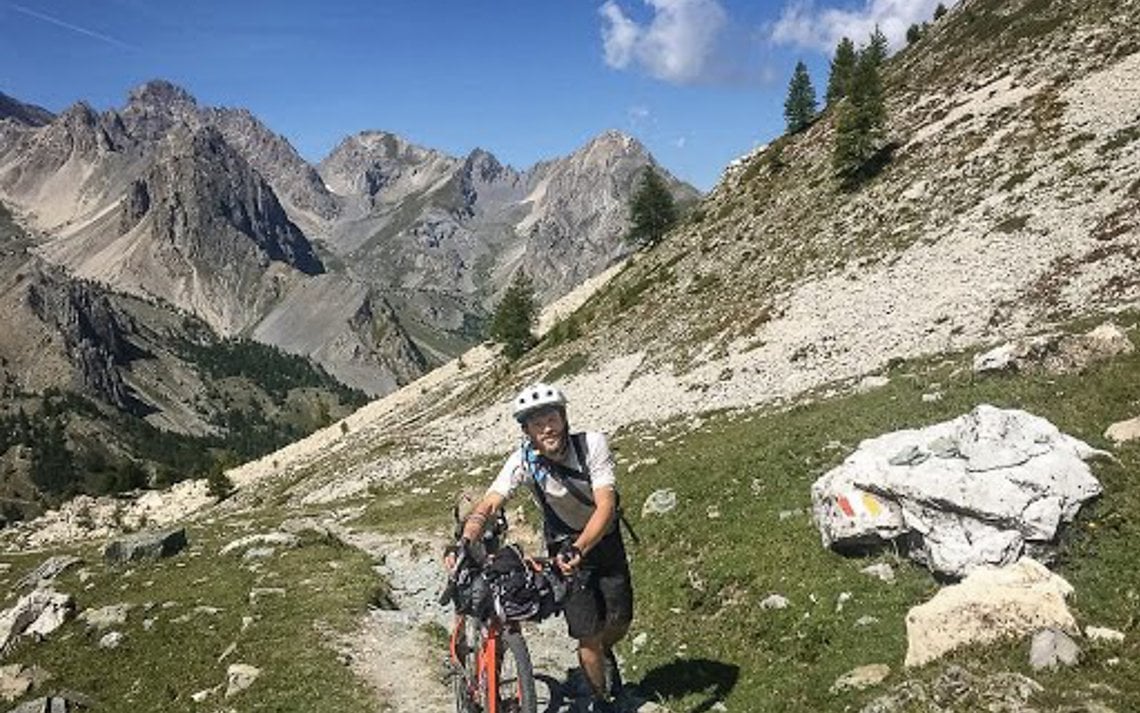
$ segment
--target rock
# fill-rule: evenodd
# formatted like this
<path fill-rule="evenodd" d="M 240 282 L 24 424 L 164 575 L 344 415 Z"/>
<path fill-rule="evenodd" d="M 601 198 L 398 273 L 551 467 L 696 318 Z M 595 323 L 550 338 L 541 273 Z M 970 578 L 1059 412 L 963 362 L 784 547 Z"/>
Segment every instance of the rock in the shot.
<path fill-rule="evenodd" d="M 270 532 L 243 537 L 224 545 L 218 553 L 223 556 L 240 549 L 246 549 L 258 545 L 286 547 L 290 548 L 299 546 L 300 542 L 298 535 L 288 532 Z"/>
<path fill-rule="evenodd" d="M 1109 426 L 1104 434 L 1105 438 L 1118 443 L 1131 442 L 1129 441 L 1140 440 L 1140 417 L 1136 417 L 1131 419 L 1115 423 Z"/>
<path fill-rule="evenodd" d="M 877 617 L 869 615 L 864 615 L 855 621 L 855 627 L 864 627 L 871 626 L 877 623 L 881 620 Z"/>
<path fill-rule="evenodd" d="M 1123 642 L 1125 638 L 1125 633 L 1106 627 L 1088 626 L 1085 629 L 1085 634 L 1090 640 L 1115 643 Z"/>
<path fill-rule="evenodd" d="M 836 608 L 835 609 L 836 613 L 842 612 L 847 602 L 851 600 L 853 593 L 844 591 L 837 596 Z"/>
<path fill-rule="evenodd" d="M 924 403 L 933 403 L 941 401 L 944 395 L 942 391 L 936 391 L 921 394 L 921 401 Z"/>
<path fill-rule="evenodd" d="M 68 713 L 92 707 L 92 702 L 88 697 L 78 693 L 66 692 L 58 695 L 40 698 L 25 702 L 13 709 L 8 713 Z"/>
<path fill-rule="evenodd" d="M 99 648 L 106 649 L 113 649 L 118 647 L 122 642 L 124 638 L 124 633 L 117 631 L 113 631 L 107 633 L 101 637 L 98 643 Z"/>
<path fill-rule="evenodd" d="M 33 689 L 38 687 L 52 676 L 46 670 L 34 665 L 29 667 L 18 663 L 0 666 L 0 699 L 10 702 L 24 695 Z"/>
<path fill-rule="evenodd" d="M 893 568 L 886 562 L 870 565 L 861 569 L 860 572 L 879 579 L 884 582 L 890 583 L 895 581 L 895 574 Z"/>
<path fill-rule="evenodd" d="M 1031 558 L 1023 558 L 1014 565 L 999 568 L 979 567 L 958 584 L 945 587 L 927 602 L 912 608 L 906 616 L 908 647 L 905 662 L 907 667 L 925 664 L 963 646 L 988 643 L 1002 638 L 1021 637 L 1044 628 L 1054 628 L 1065 631 L 1076 631 L 1076 623 L 1064 600 L 1074 590 L 1065 580 Z"/>
<path fill-rule="evenodd" d="M 1074 666 L 1079 662 L 1081 651 L 1078 645 L 1063 631 L 1054 628 L 1042 629 L 1034 634 L 1031 644 L 1029 661 L 1031 667 L 1035 672 L 1045 669 L 1055 670 L 1059 665 Z"/>
<path fill-rule="evenodd" d="M 647 632 L 641 632 L 635 636 L 632 641 L 632 650 L 635 654 L 643 650 L 648 643 L 649 638 Z"/>
<path fill-rule="evenodd" d="M 1124 331 L 1112 323 L 1104 323 L 1087 333 L 1079 335 L 1046 334 L 1005 344 L 974 357 L 973 366 L 976 373 L 1018 370 L 1043 370 L 1056 374 L 1082 371 L 1094 363 L 1134 351 L 1134 347 Z"/>
<path fill-rule="evenodd" d="M 273 557 L 276 552 L 276 549 L 272 547 L 252 547 L 243 553 L 242 558 L 244 560 L 267 559 Z"/>
<path fill-rule="evenodd" d="M 781 595 L 777 594 L 772 594 L 759 603 L 762 609 L 786 609 L 790 604 L 789 600 Z"/>
<path fill-rule="evenodd" d="M 67 555 L 59 555 L 51 557 L 40 564 L 37 568 L 17 582 L 15 586 L 15 590 L 22 590 L 36 586 L 42 581 L 54 579 L 59 574 L 71 567 L 83 561 L 79 558 Z"/>
<path fill-rule="evenodd" d="M 211 688 L 201 690 L 192 694 L 191 699 L 195 702 L 203 702 L 220 688 L 216 686 Z"/>
<path fill-rule="evenodd" d="M 884 681 L 890 674 L 890 667 L 884 664 L 873 664 L 858 667 L 846 673 L 836 680 L 829 690 L 834 694 L 849 690 L 861 690 L 878 684 Z"/>
<path fill-rule="evenodd" d="M 1016 369 L 1019 363 L 1020 350 L 1017 344 L 1008 343 L 975 356 L 973 360 L 973 372 L 978 373 L 998 372 Z"/>
<path fill-rule="evenodd" d="M 861 379 L 855 387 L 856 393 L 866 393 L 873 390 L 884 387 L 890 383 L 889 377 L 874 375 L 870 375 Z"/>
<path fill-rule="evenodd" d="M 185 529 L 179 528 L 170 530 L 132 535 L 108 543 L 104 549 L 104 558 L 107 563 L 113 565 L 142 560 L 153 560 L 174 555 L 187 546 L 187 539 Z"/>
<path fill-rule="evenodd" d="M 132 605 L 125 603 L 103 607 L 98 609 L 90 609 L 82 611 L 77 618 L 85 623 L 89 629 L 100 630 L 125 624 Z"/>
<path fill-rule="evenodd" d="M 238 663 L 228 665 L 227 672 L 227 685 L 224 697 L 229 698 L 249 688 L 261 673 L 260 669 L 251 665 Z"/>
<path fill-rule="evenodd" d="M 249 593 L 248 600 L 251 605 L 255 605 L 261 598 L 268 596 L 284 596 L 287 589 L 279 587 L 255 587 Z"/>
<path fill-rule="evenodd" d="M 1023 554 L 1028 546 L 1044 548 L 1054 542 L 1059 525 L 1073 520 L 1082 504 L 1102 492 L 1085 461 L 1102 453 L 1063 433 L 1047 421 L 1025 412 L 980 405 L 967 415 L 922 429 L 898 431 L 864 441 L 842 464 L 820 477 L 812 487 L 813 514 L 824 544 L 837 550 L 864 551 L 893 541 L 906 548 L 907 555 L 940 574 L 960 578 L 976 566 L 1010 564 Z"/>
<path fill-rule="evenodd" d="M 676 492 L 671 489 L 661 489 L 655 491 L 648 496 L 645 501 L 641 512 L 643 517 L 653 514 L 665 514 L 675 509 L 677 502 Z"/>
<path fill-rule="evenodd" d="M 22 634 L 31 633 L 44 636 L 59 628 L 74 612 L 74 603 L 71 595 L 56 592 L 50 589 L 37 589 L 19 599 L 15 605 L 0 613 L 0 652 L 5 652 L 15 639 Z"/>

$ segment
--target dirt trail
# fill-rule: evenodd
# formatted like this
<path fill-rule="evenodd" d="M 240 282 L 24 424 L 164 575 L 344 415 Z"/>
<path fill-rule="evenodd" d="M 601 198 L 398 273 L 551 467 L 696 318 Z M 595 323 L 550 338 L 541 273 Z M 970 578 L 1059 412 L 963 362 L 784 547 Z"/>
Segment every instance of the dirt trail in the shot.
<path fill-rule="evenodd" d="M 341 645 L 351 657 L 351 668 L 374 688 L 388 710 L 398 713 L 448 713 L 455 710 L 445 662 L 446 652 L 437 637 L 428 632 L 436 624 L 449 629 L 452 622 L 451 610 L 436 601 L 443 582 L 439 559 L 444 543 L 440 538 L 424 533 L 393 536 L 361 531 L 343 530 L 337 533 L 341 539 L 367 553 L 378 562 L 377 571 L 388 581 L 396 610 L 374 609 L 366 615 L 359 630 Z M 524 631 L 535 667 L 540 713 L 574 713 L 572 691 L 577 680 L 574 642 L 566 636 L 564 620 L 554 618 L 536 625 L 526 625 Z"/>

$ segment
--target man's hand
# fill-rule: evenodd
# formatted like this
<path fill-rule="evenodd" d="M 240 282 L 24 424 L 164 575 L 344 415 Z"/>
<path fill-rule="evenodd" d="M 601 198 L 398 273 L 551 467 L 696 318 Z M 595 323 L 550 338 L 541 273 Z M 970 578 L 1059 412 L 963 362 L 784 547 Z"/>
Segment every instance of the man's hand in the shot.
<path fill-rule="evenodd" d="M 556 562 L 563 575 L 569 576 L 575 573 L 581 565 L 583 556 L 581 551 L 576 545 L 568 545 L 561 550 L 556 557 Z"/>

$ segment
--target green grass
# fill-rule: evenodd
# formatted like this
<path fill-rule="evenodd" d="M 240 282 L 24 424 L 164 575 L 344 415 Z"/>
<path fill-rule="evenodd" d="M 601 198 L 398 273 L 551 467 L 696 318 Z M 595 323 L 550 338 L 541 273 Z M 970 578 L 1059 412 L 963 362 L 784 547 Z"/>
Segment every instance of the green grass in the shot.
<path fill-rule="evenodd" d="M 192 702 L 191 694 L 225 682 L 227 665 L 240 661 L 263 669 L 253 686 L 230 701 L 247 711 L 289 711 L 378 710 L 373 695 L 342 665 L 329 645 L 330 632 L 349 632 L 375 592 L 378 580 L 366 555 L 335 542 L 312 536 L 302 537 L 302 547 L 279 551 L 255 573 L 244 567 L 239 553 L 221 557 L 216 554 L 224 543 L 248 533 L 241 529 L 189 527 L 190 548 L 171 558 L 114 570 L 103 565 L 98 550 L 88 547 L 79 552 L 93 576 L 86 584 L 79 581 L 76 569 L 60 577 L 57 589 L 73 593 L 80 610 L 125 602 L 134 605 L 124 626 L 114 627 L 127 635 L 117 650 L 98 649 L 99 632 L 87 632 L 84 625 L 73 620 L 41 642 L 22 639 L 5 660 L 43 666 L 54 676 L 44 688 L 26 698 L 68 688 L 93 697 L 102 711 L 191 711 L 218 708 L 222 700 L 218 692 L 205 703 Z M 3 557 L 14 565 L 9 581 L 39 563 L 42 556 Z M 285 595 L 270 594 L 251 605 L 248 595 L 254 587 L 284 587 Z M 193 613 L 196 606 L 218 607 L 218 614 Z M 236 649 L 221 663 L 217 659 L 235 641 Z M 242 617 L 254 616 L 253 623 L 241 633 Z M 148 617 L 156 620 L 149 632 L 141 624 Z"/>
<path fill-rule="evenodd" d="M 660 461 L 621 479 L 623 495 L 644 545 L 632 549 L 637 605 L 633 634 L 647 631 L 651 643 L 631 660 L 630 680 L 647 677 L 673 711 L 705 710 L 710 698 L 723 699 L 730 710 L 785 711 L 856 710 L 884 688 L 837 698 L 827 691 L 837 676 L 858 665 L 885 662 L 895 671 L 885 685 L 901 682 L 906 645 L 905 612 L 938 589 L 929 573 L 885 553 L 873 559 L 847 559 L 823 549 L 808 515 L 780 519 L 780 511 L 810 508 L 810 484 L 854 448 L 860 439 L 905 427 L 916 427 L 955 417 L 981 403 L 1028 409 L 1051 420 L 1063 430 L 1102 448 L 1105 426 L 1140 412 L 1140 356 L 1131 355 L 1080 375 L 974 379 L 969 373 L 950 375 L 968 361 L 959 358 L 953 366 L 917 365 L 905 374 L 898 368 L 889 386 L 871 393 L 837 398 L 744 418 L 722 415 L 674 442 L 651 446 L 631 435 L 616 441 L 627 461 L 653 455 Z M 1033 676 L 1047 688 L 1042 703 L 1057 703 L 1065 691 L 1099 680 L 1121 691 L 1109 704 L 1140 703 L 1140 651 L 1134 627 L 1140 612 L 1140 573 L 1133 562 L 1140 537 L 1140 490 L 1134 475 L 1140 467 L 1140 447 L 1119 450 L 1120 465 L 1098 463 L 1093 468 L 1105 487 L 1105 494 L 1064 537 L 1060 571 L 1077 589 L 1071 604 L 1081 624 L 1105 625 L 1131 632 L 1125 646 L 1093 647 L 1081 668 L 1050 675 L 1032 675 L 1026 668 L 1026 642 L 969 651 L 950 660 L 985 671 L 1014 670 Z M 639 519 L 636 506 L 654 489 L 666 487 L 676 490 L 680 506 L 668 515 Z M 857 571 L 879 559 L 896 562 L 898 581 L 886 585 Z M 757 604 L 773 592 L 789 597 L 793 606 L 781 611 L 762 611 Z M 920 397 L 936 381 L 945 395 L 941 402 L 923 403 Z M 877 616 L 881 623 L 858 629 L 853 622 L 863 615 Z M 840 592 L 853 594 L 841 613 L 835 611 Z M 684 671 L 696 679 L 681 686 L 673 673 Z M 915 675 L 929 678 L 942 668 L 937 663 Z M 1122 661 L 1115 668 L 1104 665 L 1113 655 Z M 719 519 L 708 519 L 709 507 L 719 510 Z M 703 591 L 692 587 L 694 577 L 703 583 Z M 677 660 L 698 664 L 677 667 Z"/>

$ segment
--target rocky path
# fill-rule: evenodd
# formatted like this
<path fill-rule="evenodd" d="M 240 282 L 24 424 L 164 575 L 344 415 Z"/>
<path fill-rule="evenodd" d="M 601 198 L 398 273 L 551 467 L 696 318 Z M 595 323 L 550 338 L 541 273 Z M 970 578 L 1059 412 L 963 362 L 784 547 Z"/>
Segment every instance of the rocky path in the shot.
<path fill-rule="evenodd" d="M 354 671 L 372 686 L 388 708 L 396 713 L 442 713 L 454 710 L 443 645 L 431 630 L 450 629 L 452 622 L 451 610 L 436 601 L 443 583 L 439 555 L 445 543 L 438 537 L 423 533 L 393 536 L 361 531 L 343 530 L 337 533 L 341 539 L 367 553 L 378 562 L 377 571 L 389 582 L 394 609 L 373 608 L 364 619 L 360 630 L 343 644 Z M 576 654 L 560 617 L 535 625 L 528 625 L 524 630 L 538 677 L 539 712 L 544 713 L 570 713 L 575 710 L 571 691 L 576 680 Z"/>

